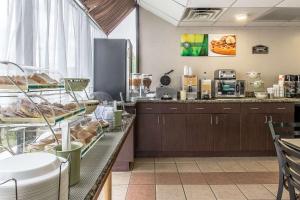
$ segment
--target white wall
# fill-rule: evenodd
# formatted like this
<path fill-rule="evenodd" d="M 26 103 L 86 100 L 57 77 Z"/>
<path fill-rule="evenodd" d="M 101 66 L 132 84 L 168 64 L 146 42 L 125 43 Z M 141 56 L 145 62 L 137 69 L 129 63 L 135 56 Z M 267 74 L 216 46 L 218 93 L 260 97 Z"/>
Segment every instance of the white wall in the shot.
<path fill-rule="evenodd" d="M 231 28 L 195 27 L 176 27 L 166 22 L 147 11 L 141 8 L 140 11 L 140 72 L 153 74 L 153 87 L 159 86 L 159 79 L 161 75 L 171 69 L 175 69 L 175 72 L 172 76 L 172 85 L 178 89 L 180 88 L 180 78 L 183 72 L 183 66 L 187 65 L 192 67 L 195 74 L 202 75 L 205 70 L 212 79 L 214 70 L 221 68 L 232 68 L 236 70 L 238 74 L 238 79 L 245 79 L 246 72 L 251 71 L 256 71 L 261 72 L 266 86 L 270 86 L 277 80 L 278 74 L 300 74 L 300 29 L 279 27 L 275 28 L 269 28 L 265 27 L 259 28 L 246 28 L 236 27 Z M 184 33 L 233 33 L 237 35 L 237 57 L 184 57 L 180 56 L 180 35 Z M 269 46 L 270 53 L 267 55 L 252 55 L 252 46 L 259 44 Z"/>

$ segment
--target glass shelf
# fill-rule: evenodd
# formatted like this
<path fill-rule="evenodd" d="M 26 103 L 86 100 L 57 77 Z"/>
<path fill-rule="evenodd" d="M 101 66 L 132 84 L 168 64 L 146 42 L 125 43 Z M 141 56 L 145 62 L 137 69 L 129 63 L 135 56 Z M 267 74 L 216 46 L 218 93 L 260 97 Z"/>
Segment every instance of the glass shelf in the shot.
<path fill-rule="evenodd" d="M 8 117 L 4 117 L 0 116 L 0 127 L 36 127 L 47 126 L 47 124 L 43 118 L 24 118 Z M 85 113 L 85 108 L 80 108 L 76 110 L 75 110 L 60 116 L 53 118 L 47 118 L 48 121 L 51 126 L 55 126 L 58 123 L 71 118 Z"/>

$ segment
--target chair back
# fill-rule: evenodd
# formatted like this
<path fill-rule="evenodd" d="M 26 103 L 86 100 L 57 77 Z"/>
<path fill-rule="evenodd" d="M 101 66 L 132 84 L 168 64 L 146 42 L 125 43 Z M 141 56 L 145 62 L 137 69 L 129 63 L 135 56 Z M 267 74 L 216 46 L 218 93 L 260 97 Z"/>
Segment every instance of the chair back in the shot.
<path fill-rule="evenodd" d="M 288 178 L 291 185 L 298 190 L 300 190 L 300 162 L 299 164 L 300 156 L 300 151 L 288 145 L 280 139 L 276 139 L 279 146 L 282 151 L 283 158 L 285 162 L 285 169 L 286 175 Z"/>
<path fill-rule="evenodd" d="M 288 138 L 293 138 L 296 133 L 297 135 L 297 131 L 293 131 L 295 130 L 295 127 L 300 127 L 300 123 L 296 123 L 278 122 L 274 122 L 270 121 L 268 122 L 269 128 L 271 133 L 275 148 L 277 156 L 279 167 L 279 168 L 284 175 L 285 175 L 284 165 L 285 167 L 285 165 L 282 153 L 278 143 L 278 139 L 283 138 L 281 137 Z"/>

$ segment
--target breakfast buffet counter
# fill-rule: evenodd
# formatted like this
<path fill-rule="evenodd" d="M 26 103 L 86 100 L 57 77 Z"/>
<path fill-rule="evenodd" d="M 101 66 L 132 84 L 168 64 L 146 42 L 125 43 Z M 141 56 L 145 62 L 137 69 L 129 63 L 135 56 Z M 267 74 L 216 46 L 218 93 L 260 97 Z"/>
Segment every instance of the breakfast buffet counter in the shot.
<path fill-rule="evenodd" d="M 127 110 L 131 110 L 135 111 L 137 115 L 135 137 L 135 154 L 137 157 L 154 156 L 152 157 L 169 156 L 171 157 L 180 156 L 269 156 L 275 153 L 273 141 L 268 126 L 268 121 L 285 122 L 290 122 L 294 121 L 295 109 L 295 105 L 300 103 L 300 99 L 291 99 L 287 98 L 273 99 L 241 98 L 237 99 L 194 100 L 179 101 L 151 100 L 141 99 L 131 106 L 127 105 Z"/>
<path fill-rule="evenodd" d="M 110 176 L 111 170 L 124 143 L 134 123 L 135 117 L 136 116 L 132 115 L 125 119 L 122 127 L 117 130 L 113 130 L 104 134 L 103 138 L 97 142 L 93 148 L 84 156 L 81 162 L 81 178 L 80 182 L 76 185 L 70 188 L 70 199 L 73 200 L 93 199 L 97 199 L 105 183 L 106 179 Z"/>
<path fill-rule="evenodd" d="M 221 98 L 205 100 L 201 99 L 202 100 L 164 100 L 152 98 L 140 98 L 142 99 L 138 99 L 135 101 L 126 103 L 126 106 L 135 106 L 136 103 L 273 103 L 271 102 L 278 103 L 300 103 L 300 98 L 279 98 L 267 99 L 247 98 Z"/>

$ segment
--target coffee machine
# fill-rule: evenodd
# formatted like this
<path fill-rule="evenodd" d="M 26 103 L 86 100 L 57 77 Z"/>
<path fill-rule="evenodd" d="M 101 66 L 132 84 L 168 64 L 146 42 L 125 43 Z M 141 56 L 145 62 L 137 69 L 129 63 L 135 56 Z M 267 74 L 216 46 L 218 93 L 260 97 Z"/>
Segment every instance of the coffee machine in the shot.
<path fill-rule="evenodd" d="M 198 77 L 195 75 L 183 75 L 182 80 L 182 89 L 186 91 L 186 96 L 188 100 L 192 100 L 197 99 L 198 93 Z"/>
<path fill-rule="evenodd" d="M 300 75 L 285 75 L 284 78 L 284 96 L 288 98 L 299 98 L 300 96 Z"/>
<path fill-rule="evenodd" d="M 219 69 L 221 70 L 216 70 L 214 74 L 215 90 L 215 97 L 218 98 L 230 98 L 245 97 L 245 81 L 243 80 L 236 80 L 236 71 L 231 69 Z"/>

